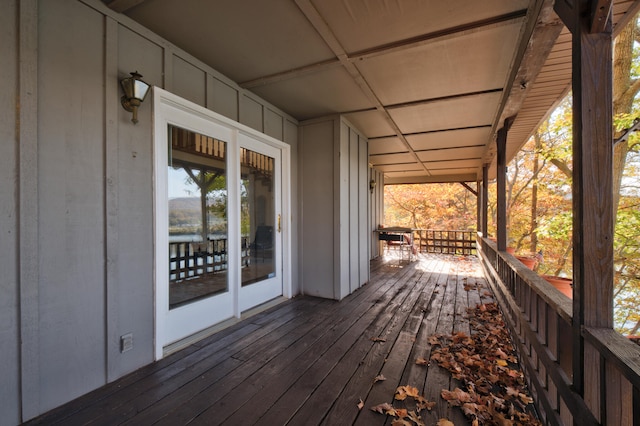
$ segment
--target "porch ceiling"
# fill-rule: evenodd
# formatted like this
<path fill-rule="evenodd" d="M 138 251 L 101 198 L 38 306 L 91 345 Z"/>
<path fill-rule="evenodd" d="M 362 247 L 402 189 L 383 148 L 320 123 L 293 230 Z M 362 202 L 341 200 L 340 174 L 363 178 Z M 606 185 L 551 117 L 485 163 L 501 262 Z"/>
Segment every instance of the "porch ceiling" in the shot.
<path fill-rule="evenodd" d="M 301 121 L 338 113 L 343 114 L 370 139 L 370 164 L 384 172 L 386 184 L 424 182 L 473 181 L 481 178 L 483 164 L 490 165 L 490 176 L 495 175 L 495 134 L 506 118 L 517 115 L 508 137 L 507 160 L 513 157 L 553 106 L 569 89 L 571 74 L 571 37 L 553 11 L 552 0 L 358 0 L 225 0 L 217 1 L 183 0 L 102 0 L 112 8 L 128 16 Z M 638 8 L 639 0 L 619 0 L 614 2 L 614 25 L 625 21 Z"/>

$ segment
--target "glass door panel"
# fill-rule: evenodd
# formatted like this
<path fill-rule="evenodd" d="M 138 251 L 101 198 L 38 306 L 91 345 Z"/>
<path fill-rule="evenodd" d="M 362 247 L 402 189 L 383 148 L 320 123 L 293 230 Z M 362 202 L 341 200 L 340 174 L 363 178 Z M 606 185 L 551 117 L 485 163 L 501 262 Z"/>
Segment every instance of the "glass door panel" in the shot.
<path fill-rule="evenodd" d="M 240 151 L 241 173 L 241 244 L 243 248 L 242 259 L 243 265 L 241 270 L 242 286 L 252 285 L 262 280 L 275 277 L 275 234 L 276 220 L 274 178 L 274 158 L 242 147 Z"/>
<path fill-rule="evenodd" d="M 228 267 L 227 172 L 226 167 L 227 143 L 217 139 L 174 126 L 169 125 L 168 195 L 169 225 L 169 310 L 175 309 L 206 298 L 228 292 Z"/>
<path fill-rule="evenodd" d="M 283 294 L 282 264 L 281 204 L 280 172 L 281 164 L 281 151 L 245 135 L 239 136 L 240 189 L 241 267 L 241 285 L 239 291 L 239 308 L 241 312 L 273 299 Z"/>

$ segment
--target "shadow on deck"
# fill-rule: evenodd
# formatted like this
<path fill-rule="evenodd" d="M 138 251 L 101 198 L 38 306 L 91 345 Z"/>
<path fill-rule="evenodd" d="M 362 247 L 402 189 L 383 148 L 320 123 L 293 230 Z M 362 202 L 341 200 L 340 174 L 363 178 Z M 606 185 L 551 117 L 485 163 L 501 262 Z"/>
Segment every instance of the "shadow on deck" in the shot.
<path fill-rule="evenodd" d="M 396 387 L 403 385 L 415 386 L 428 400 L 437 402 L 432 411 L 421 411 L 422 419 L 426 425 L 434 425 L 441 418 L 448 418 L 457 425 L 470 424 L 459 409 L 451 406 L 440 397 L 441 389 L 453 389 L 460 385 L 449 373 L 432 362 L 428 367 L 414 363 L 418 357 L 429 359 L 431 348 L 428 338 L 435 333 L 471 332 L 466 308 L 492 301 L 480 266 L 475 257 L 436 255 L 418 255 L 418 260 L 409 264 L 393 260 L 372 262 L 371 282 L 340 302 L 304 296 L 294 298 L 236 324 L 160 361 L 147 366 L 38 418 L 32 424 L 157 424 L 302 425 L 391 424 L 390 417 L 370 411 L 369 407 L 386 402 L 392 403 Z M 374 384 L 374 378 L 380 374 L 387 378 Z M 360 411 L 357 406 L 361 398 L 365 407 Z"/>

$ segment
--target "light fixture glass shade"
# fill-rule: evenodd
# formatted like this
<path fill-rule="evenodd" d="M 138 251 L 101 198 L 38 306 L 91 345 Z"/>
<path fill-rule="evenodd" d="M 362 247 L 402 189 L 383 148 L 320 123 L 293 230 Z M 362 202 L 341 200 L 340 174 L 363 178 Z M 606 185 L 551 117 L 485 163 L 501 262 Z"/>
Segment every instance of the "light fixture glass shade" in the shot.
<path fill-rule="evenodd" d="M 121 80 L 121 85 L 125 94 L 121 97 L 121 102 L 125 110 L 133 113 L 132 121 L 134 124 L 138 122 L 137 117 L 137 109 L 144 100 L 151 86 L 142 80 L 141 81 L 142 75 L 136 72 L 131 72 L 131 77 Z"/>

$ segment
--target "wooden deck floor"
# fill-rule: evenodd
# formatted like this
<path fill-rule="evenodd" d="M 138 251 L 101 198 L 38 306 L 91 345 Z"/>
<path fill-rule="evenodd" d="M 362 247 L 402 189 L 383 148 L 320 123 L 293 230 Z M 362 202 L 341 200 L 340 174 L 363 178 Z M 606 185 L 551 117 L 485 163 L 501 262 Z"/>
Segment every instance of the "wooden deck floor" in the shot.
<path fill-rule="evenodd" d="M 401 385 L 415 386 L 430 400 L 438 402 L 432 412 L 421 412 L 426 425 L 432 425 L 445 416 L 458 425 L 469 424 L 458 409 L 451 408 L 440 396 L 440 390 L 457 387 L 447 372 L 433 363 L 428 367 L 415 364 L 417 357 L 429 358 L 428 337 L 435 333 L 469 332 L 466 308 L 487 301 L 487 287 L 476 259 L 441 255 L 420 255 L 414 263 L 399 265 L 397 260 L 372 263 L 372 279 L 368 284 L 340 302 L 302 296 L 283 303 L 237 324 L 36 419 L 32 424 L 97 425 L 129 424 L 134 425 L 160 424 L 297 425 L 380 425 L 392 423 L 387 416 L 372 412 L 369 407 L 386 402 L 392 403 L 396 388 Z M 387 379 L 374 384 L 374 378 L 382 373 Z M 365 407 L 360 411 L 357 406 L 361 398 Z"/>

